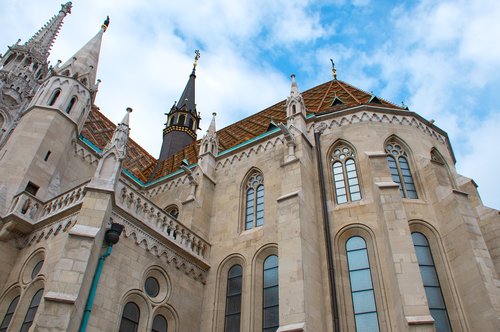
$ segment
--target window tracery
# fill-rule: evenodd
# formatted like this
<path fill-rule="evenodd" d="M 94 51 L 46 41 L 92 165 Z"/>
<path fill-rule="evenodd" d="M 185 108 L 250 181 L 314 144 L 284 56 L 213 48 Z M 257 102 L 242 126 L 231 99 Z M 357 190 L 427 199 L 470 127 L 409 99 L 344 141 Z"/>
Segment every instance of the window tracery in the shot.
<path fill-rule="evenodd" d="M 335 192 L 336 202 L 337 204 L 341 204 L 349 202 L 353 202 L 361 200 L 361 193 L 355 159 L 356 157 L 353 149 L 344 143 L 334 148 L 331 158 L 333 172 Z"/>
<path fill-rule="evenodd" d="M 417 199 L 418 197 L 415 184 L 413 178 L 408 160 L 408 154 L 401 144 L 395 141 L 390 141 L 385 145 L 385 150 L 387 154 L 387 160 L 391 175 L 393 181 L 399 184 L 399 190 L 402 198 L 408 198 Z"/>
<path fill-rule="evenodd" d="M 245 231 L 253 228 L 258 227 L 263 225 L 264 213 L 264 182 L 262 174 L 258 172 L 253 172 L 249 177 L 246 183 L 245 198 Z"/>

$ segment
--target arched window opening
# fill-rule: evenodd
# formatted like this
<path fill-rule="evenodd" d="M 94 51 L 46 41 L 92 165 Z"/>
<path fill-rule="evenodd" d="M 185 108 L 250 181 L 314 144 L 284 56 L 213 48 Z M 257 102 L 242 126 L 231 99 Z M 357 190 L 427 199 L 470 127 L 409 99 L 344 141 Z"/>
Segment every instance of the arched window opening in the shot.
<path fill-rule="evenodd" d="M 263 332 L 275 332 L 279 327 L 279 291 L 278 256 L 274 255 L 270 255 L 265 260 L 263 266 L 263 311 L 262 315 L 263 327 Z"/>
<path fill-rule="evenodd" d="M 421 232 L 412 232 L 412 238 L 416 253 L 420 271 L 425 291 L 430 312 L 435 321 L 435 326 L 436 332 L 445 332 L 452 331 L 444 299 L 442 293 L 437 273 L 431 251 L 427 238 Z"/>
<path fill-rule="evenodd" d="M 169 214 L 171 216 L 177 219 L 179 215 L 179 210 L 177 206 L 175 205 L 170 205 L 165 208 L 165 212 Z"/>
<path fill-rule="evenodd" d="M 20 330 L 20 332 L 28 332 L 33 322 L 38 308 L 41 300 L 44 289 L 42 288 L 35 293 L 32 299 L 27 312 Z"/>
<path fill-rule="evenodd" d="M 359 236 L 353 236 L 346 241 L 346 250 L 352 301 L 353 305 L 356 331 L 379 331 L 379 326 L 373 286 L 367 248 L 365 240 Z"/>
<path fill-rule="evenodd" d="M 346 145 L 340 145 L 334 149 L 331 159 L 332 163 L 334 180 L 335 194 L 337 204 L 341 204 L 349 202 L 353 202 L 361 200 L 361 192 L 357 172 L 355 160 L 355 155 L 353 149 Z"/>
<path fill-rule="evenodd" d="M 180 125 L 184 125 L 185 123 L 186 116 L 184 114 L 180 114 L 182 115 L 179 115 L 177 124 Z"/>
<path fill-rule="evenodd" d="M 263 226 L 264 212 L 264 187 L 263 178 L 262 174 L 256 172 L 251 175 L 248 179 L 246 186 L 245 197 L 245 230 L 251 229 L 255 227 Z"/>
<path fill-rule="evenodd" d="M 70 113 L 77 100 L 77 97 L 75 96 L 73 96 L 70 100 L 69 104 L 67 105 L 66 112 L 68 114 Z"/>
<path fill-rule="evenodd" d="M 152 331 L 153 332 L 167 332 L 168 328 L 168 324 L 166 318 L 162 315 L 156 315 L 153 320 Z"/>
<path fill-rule="evenodd" d="M 8 328 L 13 316 L 20 298 L 18 294 L 11 302 L 4 317 L 0 326 L 0 332 L 6 332 Z"/>
<path fill-rule="evenodd" d="M 61 91 L 60 89 L 57 89 L 53 94 L 50 100 L 48 105 L 51 106 L 53 106 L 57 100 L 60 95 Z"/>
<path fill-rule="evenodd" d="M 4 63 L 4 67 L 5 66 L 13 60 L 15 56 L 14 54 L 11 54 Z"/>
<path fill-rule="evenodd" d="M 391 175 L 393 181 L 399 184 L 400 195 L 404 198 L 408 198 L 417 199 L 418 197 L 416 189 L 408 161 L 408 154 L 401 145 L 393 141 L 387 143 L 385 150 L 387 154 L 387 160 Z"/>
<path fill-rule="evenodd" d="M 138 306 L 133 302 L 128 302 L 125 306 L 123 312 L 120 325 L 119 332 L 137 332 L 140 318 L 140 310 Z"/>
<path fill-rule="evenodd" d="M 190 118 L 189 121 L 189 128 L 193 130 L 194 130 L 194 126 L 192 125 L 194 125 L 194 121 L 193 118 Z"/>
<path fill-rule="evenodd" d="M 225 317 L 224 332 L 240 332 L 241 308 L 242 284 L 242 267 L 239 265 L 235 265 L 228 271 L 227 283 L 226 304 L 225 313 Z"/>
<path fill-rule="evenodd" d="M 294 103 L 292 106 L 292 114 L 296 114 L 296 106 Z"/>

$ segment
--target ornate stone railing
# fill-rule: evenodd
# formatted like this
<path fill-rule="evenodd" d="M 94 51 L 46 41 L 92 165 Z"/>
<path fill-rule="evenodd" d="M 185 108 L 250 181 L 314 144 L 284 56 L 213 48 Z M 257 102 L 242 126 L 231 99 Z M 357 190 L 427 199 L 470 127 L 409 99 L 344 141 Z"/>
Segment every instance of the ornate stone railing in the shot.
<path fill-rule="evenodd" d="M 14 196 L 11 207 L 8 214 L 13 214 L 26 220 L 33 223 L 37 218 L 43 205 L 41 201 L 31 194 L 25 191 Z"/>
<path fill-rule="evenodd" d="M 116 204 L 134 218 L 142 222 L 152 229 L 191 254 L 203 260 L 208 258 L 210 247 L 209 243 L 185 226 L 180 222 L 148 200 L 145 196 L 141 194 L 131 187 L 120 181 L 116 191 Z"/>
<path fill-rule="evenodd" d="M 87 181 L 81 185 L 73 189 L 46 202 L 43 206 L 39 218 L 44 219 L 68 209 L 75 206 L 79 204 L 83 201 L 85 188 L 88 183 Z"/>

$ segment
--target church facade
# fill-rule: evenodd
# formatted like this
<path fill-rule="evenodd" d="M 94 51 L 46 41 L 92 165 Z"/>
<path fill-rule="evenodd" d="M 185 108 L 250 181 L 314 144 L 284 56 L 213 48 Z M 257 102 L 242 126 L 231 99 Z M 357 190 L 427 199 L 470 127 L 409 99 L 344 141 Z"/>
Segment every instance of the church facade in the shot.
<path fill-rule="evenodd" d="M 160 157 L 153 157 L 127 136 L 134 116 L 128 108 L 121 123 L 113 124 L 94 103 L 100 81 L 96 79 L 100 48 L 109 21 L 69 60 L 49 67 L 48 56 L 64 18 L 72 11 L 70 1 L 27 42 L 10 46 L 0 60 L 0 331 L 337 331 L 500 331 L 500 211 L 483 206 L 473 181 L 457 173 L 453 151 L 446 133 L 418 114 L 337 79 L 334 67 L 332 80 L 302 92 L 292 74 L 290 91 L 285 100 L 217 131 L 215 113 L 204 137 L 197 137 L 201 115 L 196 109 L 195 86 L 198 52 L 184 91 L 167 115 Z"/>

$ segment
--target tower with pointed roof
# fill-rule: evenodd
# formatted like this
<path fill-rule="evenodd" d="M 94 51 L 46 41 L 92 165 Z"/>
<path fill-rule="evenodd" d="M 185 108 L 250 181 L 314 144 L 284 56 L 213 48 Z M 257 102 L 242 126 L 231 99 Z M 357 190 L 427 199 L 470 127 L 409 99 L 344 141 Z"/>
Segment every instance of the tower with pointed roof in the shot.
<path fill-rule="evenodd" d="M 62 5 L 60 11 L 54 16 L 24 44 L 19 44 L 20 40 L 15 44 L 9 47 L 6 53 L 0 59 L 0 147 L 16 124 L 18 119 L 39 87 L 41 82 L 46 78 L 49 72 L 49 66 L 48 57 L 53 44 L 63 23 L 63 20 L 67 14 L 71 13 L 72 3 L 68 2 Z"/>
<path fill-rule="evenodd" d="M 195 60 L 192 71 L 184 90 L 181 95 L 180 99 L 174 104 L 167 115 L 167 120 L 163 134 L 163 141 L 158 161 L 160 162 L 167 159 L 180 150 L 197 139 L 197 132 L 201 119 L 200 115 L 197 111 L 195 97 L 195 84 L 197 63 L 200 56 L 199 51 L 195 51 Z"/>

